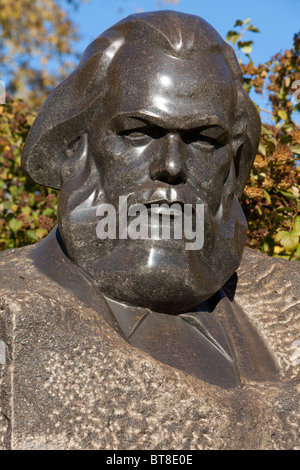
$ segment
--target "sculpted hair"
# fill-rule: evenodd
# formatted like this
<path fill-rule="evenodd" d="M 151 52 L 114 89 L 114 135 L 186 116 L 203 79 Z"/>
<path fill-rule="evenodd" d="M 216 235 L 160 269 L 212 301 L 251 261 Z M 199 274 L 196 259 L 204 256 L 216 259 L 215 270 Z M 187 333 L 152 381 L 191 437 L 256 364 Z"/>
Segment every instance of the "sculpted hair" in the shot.
<path fill-rule="evenodd" d="M 76 70 L 51 93 L 41 109 L 32 127 L 25 144 L 22 156 L 22 166 L 26 174 L 37 183 L 57 189 L 61 189 L 61 165 L 68 157 L 70 144 L 85 133 L 94 115 L 100 111 L 109 85 L 104 79 L 113 60 L 117 59 L 119 50 L 127 43 L 137 44 L 140 48 L 147 45 L 179 58 L 188 58 L 199 60 L 199 54 L 213 52 L 222 54 L 230 72 L 235 92 L 235 122 L 232 130 L 233 152 L 236 174 L 236 193 L 239 197 L 242 192 L 255 157 L 260 135 L 260 119 L 254 105 L 242 85 L 242 73 L 233 50 L 207 22 L 200 17 L 171 11 L 161 11 L 131 15 L 115 24 L 92 42 L 85 51 Z"/>

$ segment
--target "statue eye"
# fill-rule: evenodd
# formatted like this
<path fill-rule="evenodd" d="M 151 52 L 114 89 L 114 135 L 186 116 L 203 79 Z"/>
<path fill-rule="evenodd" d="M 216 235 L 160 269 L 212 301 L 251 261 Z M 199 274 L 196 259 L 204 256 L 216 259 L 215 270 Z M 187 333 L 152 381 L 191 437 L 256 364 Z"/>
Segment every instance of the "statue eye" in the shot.
<path fill-rule="evenodd" d="M 187 145 L 195 143 L 199 143 L 202 147 L 218 149 L 224 146 L 228 143 L 228 136 L 227 132 L 213 132 L 211 127 L 210 129 L 194 129 L 186 132 L 182 134 L 182 139 Z"/>
<path fill-rule="evenodd" d="M 128 131 L 124 131 L 120 133 L 120 135 L 128 137 L 131 139 L 137 139 L 144 138 L 147 134 L 141 131 L 129 130 Z"/>
<path fill-rule="evenodd" d="M 157 139 L 161 137 L 166 133 L 164 130 L 157 127 L 142 127 L 144 128 L 127 129 L 119 132 L 118 135 L 124 136 L 126 139 L 135 142 L 139 142 L 143 141 L 147 142 L 152 140 L 150 139 Z"/>

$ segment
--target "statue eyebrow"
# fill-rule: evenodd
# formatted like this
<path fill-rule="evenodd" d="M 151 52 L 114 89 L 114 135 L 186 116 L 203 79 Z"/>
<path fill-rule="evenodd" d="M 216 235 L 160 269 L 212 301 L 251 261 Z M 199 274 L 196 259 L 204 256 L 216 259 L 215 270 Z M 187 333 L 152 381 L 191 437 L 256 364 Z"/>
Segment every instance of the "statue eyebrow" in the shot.
<path fill-rule="evenodd" d="M 220 128 L 224 133 L 228 133 L 228 127 L 216 116 L 201 118 L 199 116 L 187 117 L 179 117 L 180 121 L 184 121 L 184 125 L 178 125 L 178 117 L 170 117 L 171 124 L 166 125 L 166 121 L 161 116 L 139 111 L 134 113 L 126 112 L 116 115 L 112 120 L 112 125 L 117 132 L 132 128 L 153 127 L 160 128 L 166 130 L 175 130 L 184 131 L 211 128 Z"/>

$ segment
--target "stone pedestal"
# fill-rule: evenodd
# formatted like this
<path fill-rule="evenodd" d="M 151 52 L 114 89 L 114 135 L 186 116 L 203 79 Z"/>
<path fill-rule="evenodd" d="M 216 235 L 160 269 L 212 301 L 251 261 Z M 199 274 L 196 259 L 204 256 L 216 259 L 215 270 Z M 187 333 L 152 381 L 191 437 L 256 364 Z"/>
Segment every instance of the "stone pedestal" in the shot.
<path fill-rule="evenodd" d="M 1 353 L 0 376 L 0 448 L 5 449 L 265 449 L 299 449 L 299 301 L 296 297 L 299 293 L 299 271 L 297 263 L 274 260 L 247 249 L 239 273 L 239 280 L 234 300 L 243 308 L 252 324 L 256 327 L 279 368 L 279 380 L 272 382 L 245 382 L 242 386 L 226 390 L 209 384 L 158 361 L 128 343 L 114 325 L 110 310 L 102 296 L 94 292 L 92 284 L 85 280 L 83 286 L 90 305 L 42 273 L 35 265 L 32 247 L 1 253 L 0 338 L 5 344 L 5 355 Z"/>

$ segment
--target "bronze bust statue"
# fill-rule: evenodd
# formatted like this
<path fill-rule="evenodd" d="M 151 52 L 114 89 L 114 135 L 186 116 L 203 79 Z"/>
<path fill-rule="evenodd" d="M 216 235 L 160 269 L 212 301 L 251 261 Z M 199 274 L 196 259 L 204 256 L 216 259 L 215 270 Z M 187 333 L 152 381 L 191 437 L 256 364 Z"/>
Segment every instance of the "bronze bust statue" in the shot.
<path fill-rule="evenodd" d="M 292 387 L 297 387 L 299 352 L 296 288 L 299 278 L 297 263 L 276 260 L 244 248 L 247 226 L 239 201 L 257 150 L 260 134 L 260 119 L 255 107 L 243 88 L 241 70 L 232 49 L 207 22 L 196 16 L 167 11 L 130 15 L 104 32 L 86 50 L 77 69 L 52 92 L 39 113 L 27 139 L 22 156 L 22 168 L 35 182 L 60 190 L 57 228 L 44 240 L 34 246 L 2 253 L 0 269 L 13 271 L 3 275 L 0 339 L 7 345 L 8 365 L 3 365 L 2 408 L 9 407 L 7 396 L 14 396 L 18 407 L 14 415 L 16 429 L 13 439 L 3 424 L 5 438 L 3 446 L 19 448 L 129 448 L 134 441 L 139 448 L 155 448 L 157 435 L 162 436 L 162 448 L 176 448 L 182 437 L 178 427 L 182 399 L 179 388 L 189 387 L 189 411 L 193 401 L 203 416 L 214 408 L 213 419 L 233 415 L 232 427 L 245 422 L 238 411 L 245 406 L 245 415 L 252 430 L 249 440 L 236 434 L 224 441 L 224 433 L 212 429 L 200 434 L 194 413 L 182 414 L 187 422 L 183 448 L 255 448 L 260 445 L 254 429 L 259 427 L 264 448 L 276 448 L 279 444 L 268 431 L 271 421 L 280 419 L 272 411 L 279 394 L 291 397 Z M 155 205 L 158 225 L 164 225 L 163 211 L 158 206 L 183 208 L 189 204 L 192 223 L 197 224 L 196 206 L 202 206 L 203 242 L 200 249 L 187 250 L 185 237 L 164 239 L 158 229 L 154 237 L 99 237 L 97 208 L 112 206 L 117 216 L 115 233 L 120 235 L 120 199 L 131 207 L 143 205 L 148 214 Z M 173 440 L 166 437 L 154 395 L 159 384 L 164 384 L 158 395 L 165 414 L 171 408 L 167 397 L 173 394 L 179 419 L 171 418 L 175 430 Z M 126 415 L 129 428 L 134 429 L 131 401 L 132 393 L 139 402 L 141 420 L 137 427 L 143 437 L 130 440 L 121 418 Z M 120 419 L 115 416 L 116 405 L 105 401 L 105 395 L 120 397 L 118 407 Z M 79 409 L 81 400 L 95 405 L 81 415 Z M 258 405 L 265 415 L 265 421 L 254 416 Z M 30 417 L 33 425 L 25 432 L 21 425 Z M 51 410 L 48 424 L 42 411 L 47 407 Z M 69 372 L 78 379 L 68 382 Z M 144 395 L 139 386 L 146 381 Z M 15 385 L 13 390 L 9 378 L 13 376 Z M 283 294 L 284 282 L 290 291 Z M 291 431 L 290 446 L 295 436 Z M 83 426 L 71 426 L 77 421 Z"/>

